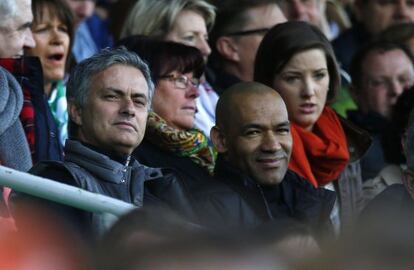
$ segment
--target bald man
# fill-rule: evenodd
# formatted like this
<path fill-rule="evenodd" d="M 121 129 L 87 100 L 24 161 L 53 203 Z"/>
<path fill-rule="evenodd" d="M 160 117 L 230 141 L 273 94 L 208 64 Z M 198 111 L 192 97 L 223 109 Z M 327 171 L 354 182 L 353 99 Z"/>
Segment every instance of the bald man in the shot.
<path fill-rule="evenodd" d="M 223 224 L 233 227 L 253 227 L 273 220 L 292 219 L 322 230 L 329 227 L 329 216 L 336 196 L 328 190 L 315 188 L 301 177 L 288 169 L 292 146 L 292 140 L 287 110 L 284 102 L 278 93 L 273 89 L 261 84 L 253 82 L 244 82 L 235 85 L 224 91 L 218 102 L 216 110 L 216 124 L 211 131 L 211 139 L 219 154 L 214 172 L 217 179 L 239 195 L 235 196 L 210 189 L 204 190 L 201 195 L 197 194 L 198 199 L 202 200 L 205 206 L 204 212 L 210 220 L 218 220 Z"/>

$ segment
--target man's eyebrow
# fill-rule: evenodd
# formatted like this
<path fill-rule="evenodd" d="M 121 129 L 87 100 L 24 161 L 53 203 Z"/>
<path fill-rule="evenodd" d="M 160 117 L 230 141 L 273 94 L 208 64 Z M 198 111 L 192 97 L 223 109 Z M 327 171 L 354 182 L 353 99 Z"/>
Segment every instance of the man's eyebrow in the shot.
<path fill-rule="evenodd" d="M 23 30 L 29 28 L 31 28 L 33 24 L 33 22 L 27 22 L 23 24 L 17 29 L 19 30 Z"/>
<path fill-rule="evenodd" d="M 290 125 L 291 125 L 289 121 L 285 121 L 285 122 L 280 123 L 276 126 L 281 127 L 290 127 Z"/>
<path fill-rule="evenodd" d="M 244 125 L 240 128 L 243 130 L 249 129 L 252 128 L 260 129 L 262 126 L 261 124 L 255 123 L 249 123 Z"/>
<path fill-rule="evenodd" d="M 106 87 L 108 88 L 104 88 L 104 91 L 108 91 L 113 92 L 118 95 L 121 96 L 125 96 L 125 92 L 119 89 L 111 87 Z M 146 100 L 148 99 L 146 94 L 142 93 L 134 93 L 133 92 L 132 97 L 137 98 L 141 97 L 146 99 Z"/>

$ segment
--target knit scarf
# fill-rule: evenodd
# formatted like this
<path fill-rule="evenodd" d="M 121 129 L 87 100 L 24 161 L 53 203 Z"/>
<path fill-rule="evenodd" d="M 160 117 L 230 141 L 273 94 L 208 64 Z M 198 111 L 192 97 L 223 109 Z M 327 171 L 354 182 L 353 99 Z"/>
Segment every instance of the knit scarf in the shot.
<path fill-rule="evenodd" d="M 349 160 L 349 155 L 346 137 L 338 116 L 332 109 L 325 107 L 321 115 L 315 124 L 312 131 L 308 131 L 293 123 L 291 130 L 292 131 L 293 145 L 292 156 L 289 164 L 289 168 L 308 180 L 312 184 L 316 187 L 323 186 L 337 179 L 346 166 Z"/>
<path fill-rule="evenodd" d="M 0 66 L 0 159 L 3 165 L 12 168 L 23 171 L 27 171 L 32 166 L 32 162 L 29 148 L 22 125 L 20 121 L 19 116 L 23 103 L 23 97 L 22 90 L 13 76 L 7 71 Z"/>
<path fill-rule="evenodd" d="M 169 126 L 167 122 L 154 112 L 150 112 L 148 116 L 145 139 L 156 145 L 162 149 L 171 152 L 180 157 L 188 157 L 195 163 L 208 170 L 209 174 L 213 174 L 216 154 L 212 148 L 208 144 L 208 140 L 202 131 L 196 129 L 180 130 L 173 127 Z"/>

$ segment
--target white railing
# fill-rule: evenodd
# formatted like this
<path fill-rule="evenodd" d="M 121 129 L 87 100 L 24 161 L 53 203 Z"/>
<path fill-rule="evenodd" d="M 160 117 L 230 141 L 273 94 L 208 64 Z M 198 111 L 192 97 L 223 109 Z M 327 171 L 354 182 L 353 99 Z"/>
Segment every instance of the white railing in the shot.
<path fill-rule="evenodd" d="M 16 191 L 26 193 L 31 195 L 88 211 L 98 213 L 114 215 L 118 217 L 136 208 L 134 205 L 129 203 L 106 196 L 94 193 L 72 186 L 54 181 L 49 179 L 36 176 L 9 168 L 8 167 L 0 166 L 0 186 L 6 186 Z"/>

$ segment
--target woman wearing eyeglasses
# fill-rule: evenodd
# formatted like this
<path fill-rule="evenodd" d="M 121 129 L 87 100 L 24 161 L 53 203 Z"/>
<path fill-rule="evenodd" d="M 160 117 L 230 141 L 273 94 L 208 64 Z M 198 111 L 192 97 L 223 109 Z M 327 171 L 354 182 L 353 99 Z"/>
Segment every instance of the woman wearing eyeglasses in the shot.
<path fill-rule="evenodd" d="M 199 80 L 203 73 L 205 65 L 202 54 L 195 48 L 172 42 L 159 41 L 141 36 L 133 36 L 120 41 L 120 44 L 135 52 L 145 61 L 149 64 L 155 86 L 154 96 L 152 100 L 152 110 L 149 114 L 144 140 L 134 153 L 135 157 L 143 164 L 152 167 L 171 167 L 176 169 L 191 180 L 190 184 L 195 182 L 192 180 L 201 180 L 208 178 L 214 167 L 214 157 L 213 152 L 204 133 L 194 127 L 194 119 L 197 111 L 196 99 L 199 95 L 198 88 Z"/>

